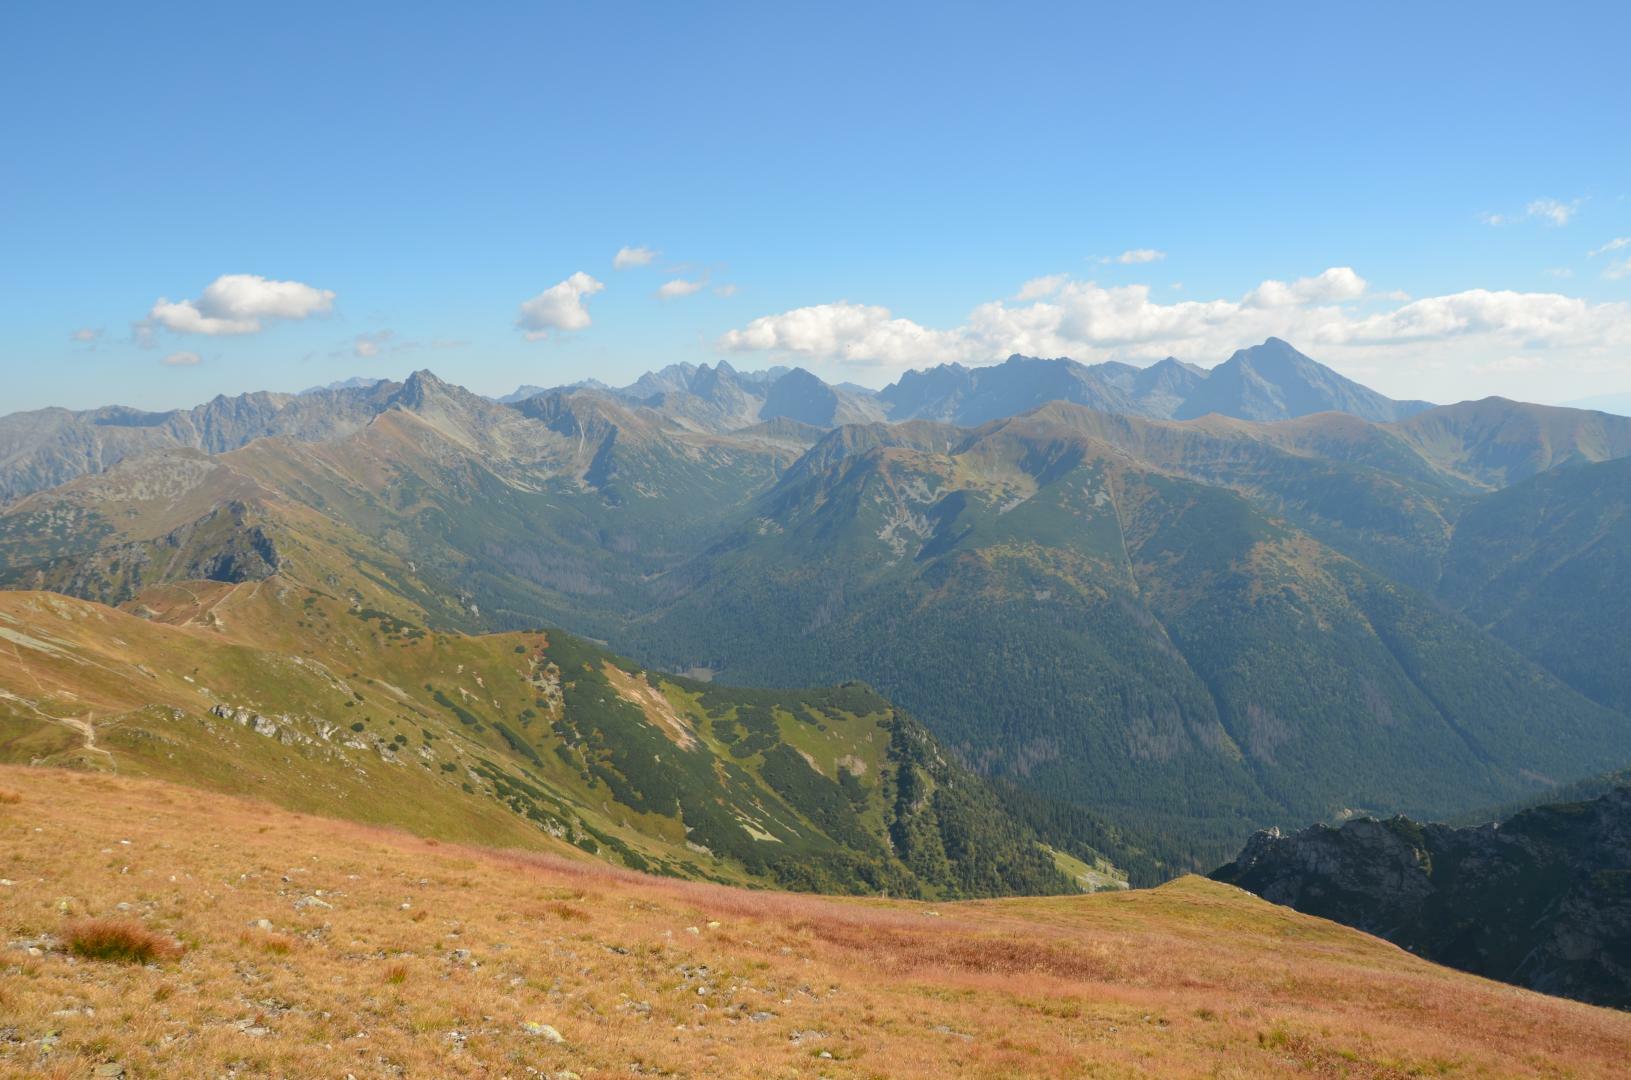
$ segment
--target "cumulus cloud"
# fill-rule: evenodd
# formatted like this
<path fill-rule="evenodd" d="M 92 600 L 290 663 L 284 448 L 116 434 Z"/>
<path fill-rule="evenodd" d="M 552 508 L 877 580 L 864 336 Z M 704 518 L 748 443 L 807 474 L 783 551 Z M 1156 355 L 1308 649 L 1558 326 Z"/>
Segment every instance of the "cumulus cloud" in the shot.
<path fill-rule="evenodd" d="M 1131 265 L 1153 263 L 1166 259 L 1166 253 L 1155 249 L 1142 248 L 1126 250 L 1116 257 L 1115 261 L 1124 265 Z"/>
<path fill-rule="evenodd" d="M 515 324 L 529 341 L 542 340 L 552 331 L 575 331 L 591 326 L 591 319 L 585 303 L 586 298 L 602 291 L 605 285 L 586 273 L 579 271 L 519 305 Z"/>
<path fill-rule="evenodd" d="M 614 257 L 613 262 L 614 269 L 621 270 L 649 265 L 656 259 L 659 253 L 655 250 L 640 246 L 633 247 L 625 246 L 620 248 Z"/>
<path fill-rule="evenodd" d="M 662 284 L 657 290 L 657 296 L 663 299 L 669 299 L 691 295 L 699 291 L 705 287 L 705 281 L 698 280 L 672 279 Z"/>
<path fill-rule="evenodd" d="M 1566 226 L 1577 212 L 1582 201 L 1578 199 L 1565 202 L 1552 198 L 1540 198 L 1529 203 L 1526 209 L 1527 216 L 1539 218 L 1555 226 Z"/>
<path fill-rule="evenodd" d="M 150 309 L 147 321 L 148 327 L 162 327 L 178 333 L 213 335 L 239 335 L 259 332 L 269 320 L 298 320 L 331 312 L 335 293 L 292 281 L 278 281 L 251 274 L 230 274 L 220 276 L 208 285 L 196 300 L 171 301 L 162 297 Z"/>
<path fill-rule="evenodd" d="M 102 328 L 81 327 L 73 331 L 69 336 L 72 342 L 82 344 L 94 344 L 102 338 L 104 332 Z"/>
<path fill-rule="evenodd" d="M 1365 293 L 1368 284 L 1350 267 L 1336 267 L 1327 269 L 1317 276 L 1301 278 L 1291 283 L 1271 279 L 1265 281 L 1247 295 L 1246 303 L 1259 307 L 1280 307 L 1313 303 L 1329 303 L 1357 299 Z"/>
<path fill-rule="evenodd" d="M 941 355 L 962 355 L 961 331 L 932 331 L 908 320 L 893 318 L 887 308 L 843 302 L 815 305 L 757 319 L 743 328 L 727 332 L 719 342 L 728 351 L 774 351 L 837 359 L 850 364 L 904 366 Z"/>
<path fill-rule="evenodd" d="M 1220 361 L 1236 348 L 1276 335 L 1350 369 L 1394 372 L 1403 384 L 1390 388 L 1402 396 L 1433 396 L 1402 372 L 1448 372 L 1458 363 L 1463 374 L 1493 356 L 1539 354 L 1546 363 L 1568 362 L 1578 370 L 1631 369 L 1624 352 L 1631 344 L 1631 303 L 1594 303 L 1560 294 L 1477 289 L 1411 300 L 1370 292 L 1364 279 L 1350 267 L 1337 267 L 1291 282 L 1267 280 L 1238 298 L 1158 302 L 1146 285 L 1107 286 L 1070 279 L 1022 289 L 1015 299 L 981 303 L 958 326 L 942 329 L 922 325 L 879 306 L 840 300 L 761 317 L 719 338 L 722 351 L 792 354 L 809 361 L 890 371 L 945 362 L 992 363 L 1012 353 L 1094 360 L 1154 361 L 1170 354 L 1201 362 Z"/>
<path fill-rule="evenodd" d="M 1030 279 L 1023 284 L 1013 298 L 1020 301 L 1028 301 L 1040 299 L 1056 293 L 1070 278 L 1065 274 L 1053 274 Z"/>
<path fill-rule="evenodd" d="M 162 359 L 161 364 L 170 367 L 189 367 L 198 365 L 203 361 L 197 352 L 181 351 L 169 354 Z"/>

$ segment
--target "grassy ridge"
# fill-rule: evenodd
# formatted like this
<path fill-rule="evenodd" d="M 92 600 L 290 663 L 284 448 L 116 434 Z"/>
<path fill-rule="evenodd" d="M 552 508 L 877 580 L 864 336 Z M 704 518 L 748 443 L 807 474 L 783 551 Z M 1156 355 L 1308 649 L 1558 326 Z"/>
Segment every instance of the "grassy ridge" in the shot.
<path fill-rule="evenodd" d="M 830 891 L 945 896 L 1062 892 L 1074 888 L 1030 829 L 1006 814 L 983 783 L 948 761 L 921 727 L 867 688 L 739 693 L 649 673 L 571 636 L 536 631 L 476 636 L 430 632 L 404 618 L 275 578 L 242 584 L 196 583 L 143 594 L 145 618 L 44 592 L 0 594 L 0 750 L 6 759 L 109 769 L 264 797 L 298 809 L 407 828 L 441 838 L 547 849 L 572 848 L 628 867 L 677 876 Z"/>

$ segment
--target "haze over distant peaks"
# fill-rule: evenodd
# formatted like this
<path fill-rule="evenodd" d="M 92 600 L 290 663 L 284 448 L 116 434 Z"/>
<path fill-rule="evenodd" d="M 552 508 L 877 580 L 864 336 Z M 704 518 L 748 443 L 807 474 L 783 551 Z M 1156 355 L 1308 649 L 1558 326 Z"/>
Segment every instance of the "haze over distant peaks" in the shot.
<path fill-rule="evenodd" d="M 850 383 L 830 385 L 801 368 L 774 367 L 760 372 L 740 372 L 724 361 L 715 366 L 680 363 L 647 373 L 624 388 L 595 387 L 671 416 L 691 426 L 724 431 L 783 416 L 818 425 L 879 420 L 931 419 L 969 426 L 1022 412 L 1052 401 L 1065 401 L 1109 412 L 1156 418 L 1192 418 L 1212 413 L 1253 420 L 1277 420 L 1336 410 L 1374 421 L 1395 421 L 1431 406 L 1422 401 L 1394 401 L 1309 358 L 1285 342 L 1272 337 L 1260 345 L 1241 350 L 1211 370 L 1170 357 L 1143 368 L 1114 360 L 1089 365 L 1067 358 L 1041 358 L 1015 354 L 996 365 L 972 367 L 953 362 L 907 372 L 879 392 Z M 513 402 L 550 391 L 525 385 L 499 400 Z"/>
<path fill-rule="evenodd" d="M 322 386 L 314 386 L 300 392 L 302 396 L 328 391 L 369 388 L 387 380 L 382 377 L 366 377 L 358 376 L 332 382 Z"/>
<path fill-rule="evenodd" d="M 1631 416 L 1631 391 L 1621 393 L 1601 395 L 1580 399 L 1564 403 L 1567 407 L 1600 411 L 1625 416 Z"/>

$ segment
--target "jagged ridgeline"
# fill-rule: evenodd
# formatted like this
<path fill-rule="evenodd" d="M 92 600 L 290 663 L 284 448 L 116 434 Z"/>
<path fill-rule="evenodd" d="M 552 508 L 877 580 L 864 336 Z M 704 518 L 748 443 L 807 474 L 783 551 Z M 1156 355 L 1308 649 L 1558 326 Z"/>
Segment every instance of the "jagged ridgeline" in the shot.
<path fill-rule="evenodd" d="M 0 593 L 0 755 L 4 760 L 113 769 L 263 797 L 301 810 L 412 829 L 425 835 L 504 846 L 549 847 L 565 842 L 614 863 L 668 875 L 811 890 L 933 897 L 1066 892 L 1112 878 L 1042 846 L 1032 830 L 1008 816 L 982 781 L 950 761 L 921 726 L 862 685 L 803 691 L 733 690 L 650 673 L 567 634 L 537 631 L 475 636 L 431 632 L 400 615 L 273 578 L 239 585 L 203 582 L 149 591 L 140 605 L 146 617 L 49 593 Z"/>

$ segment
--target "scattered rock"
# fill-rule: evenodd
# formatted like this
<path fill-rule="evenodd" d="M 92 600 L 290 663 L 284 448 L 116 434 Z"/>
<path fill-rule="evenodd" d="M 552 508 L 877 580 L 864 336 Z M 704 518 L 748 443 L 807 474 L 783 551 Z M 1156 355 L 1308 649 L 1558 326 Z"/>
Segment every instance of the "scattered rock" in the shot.
<path fill-rule="evenodd" d="M 559 1031 L 549 1024 L 535 1021 L 528 1021 L 523 1024 L 523 1030 L 526 1034 L 542 1038 L 553 1043 L 562 1044 L 566 1041 Z"/>

